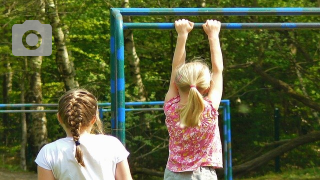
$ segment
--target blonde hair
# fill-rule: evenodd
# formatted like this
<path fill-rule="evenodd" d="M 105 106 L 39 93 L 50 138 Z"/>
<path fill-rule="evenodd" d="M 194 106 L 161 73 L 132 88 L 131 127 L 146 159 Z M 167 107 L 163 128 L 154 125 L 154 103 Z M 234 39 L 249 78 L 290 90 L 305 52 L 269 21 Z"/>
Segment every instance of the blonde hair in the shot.
<path fill-rule="evenodd" d="M 101 120 L 100 120 L 98 112 L 98 105 L 95 96 L 86 90 L 82 89 L 74 89 L 67 92 L 60 98 L 58 106 L 58 113 L 60 117 L 66 128 L 70 129 L 74 142 L 75 140 L 76 150 L 75 157 L 77 161 L 81 166 L 85 167 L 83 159 L 83 154 L 81 150 L 79 141 L 80 135 L 90 124 L 91 120 L 96 117 L 95 128 L 99 133 L 103 133 Z"/>
<path fill-rule="evenodd" d="M 175 79 L 176 84 L 178 89 L 183 92 L 188 92 L 188 99 L 187 104 L 183 106 L 179 109 L 180 115 L 180 122 L 182 126 L 191 127 L 200 125 L 200 121 L 201 115 L 205 108 L 205 104 L 202 93 L 206 91 L 210 86 L 210 71 L 207 65 L 200 61 L 193 61 L 188 63 L 187 63 L 178 68 Z"/>

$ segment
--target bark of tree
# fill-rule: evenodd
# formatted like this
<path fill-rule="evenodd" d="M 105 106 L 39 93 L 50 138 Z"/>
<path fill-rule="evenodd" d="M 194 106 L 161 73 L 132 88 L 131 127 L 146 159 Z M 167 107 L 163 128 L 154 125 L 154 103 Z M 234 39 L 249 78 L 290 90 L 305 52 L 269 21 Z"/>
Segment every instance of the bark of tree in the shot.
<path fill-rule="evenodd" d="M 4 62 L 4 68 L 6 69 L 6 73 L 3 74 L 2 95 L 3 97 L 3 103 L 6 104 L 10 103 L 9 96 L 10 93 L 12 88 L 12 72 L 10 63 L 8 59 L 8 55 L 4 54 L 6 55 L 2 55 L 2 58 Z M 7 128 L 4 128 L 4 130 L 3 143 L 4 141 L 5 145 L 8 145 L 10 137 L 11 131 L 10 132 L 11 125 L 9 117 L 7 113 L 3 113 L 2 115 L 3 121 L 3 126 Z"/>
<path fill-rule="evenodd" d="M 138 101 L 146 101 L 146 98 L 145 87 L 142 80 L 140 68 L 140 59 L 137 54 L 134 42 L 133 34 L 132 30 L 125 30 L 124 34 L 125 42 L 125 48 L 128 54 L 128 56 L 127 58 L 131 67 L 129 69 L 133 75 L 133 83 L 135 86 L 136 89 L 137 87 L 138 93 L 136 99 Z M 123 7 L 125 8 L 129 8 L 129 0 L 124 0 L 123 3 Z M 128 16 L 124 16 L 126 17 L 123 17 L 125 22 L 132 22 L 130 17 Z"/>
<path fill-rule="evenodd" d="M 269 82 L 273 86 L 282 90 L 288 94 L 295 99 L 299 101 L 305 105 L 317 111 L 320 111 L 320 104 L 298 93 L 294 91 L 294 90 L 291 86 L 284 82 L 278 79 L 276 79 L 269 75 L 265 72 L 262 69 L 260 65 L 254 64 L 253 63 L 253 68 L 256 73 L 260 75 L 263 79 Z"/>
<path fill-rule="evenodd" d="M 21 141 L 20 156 L 20 165 L 21 169 L 26 170 L 27 170 L 26 157 L 27 138 L 27 128 L 26 117 L 26 113 L 22 112 L 21 115 L 22 137 Z M 20 77 L 20 87 L 21 89 L 20 100 L 23 105 L 25 102 L 25 86 L 26 78 L 25 80 L 26 75 L 27 59 L 27 57 L 25 57 L 23 64 L 23 70 Z M 25 110 L 25 107 L 21 107 L 21 110 Z"/>
<path fill-rule="evenodd" d="M 291 44 L 291 52 L 293 56 L 292 59 L 297 76 L 300 83 L 301 90 L 303 94 L 306 98 L 310 99 L 310 97 L 307 91 L 306 90 L 306 86 L 302 77 L 302 75 L 300 71 L 301 68 L 302 67 L 297 64 L 295 56 L 296 56 L 297 52 L 297 46 L 296 48 L 295 44 Z M 311 110 L 314 117 L 318 122 L 318 124 L 320 124 L 320 120 L 317 112 L 313 110 Z"/>
<path fill-rule="evenodd" d="M 53 34 L 56 47 L 56 61 L 58 68 L 60 74 L 64 83 L 66 91 L 67 90 L 68 90 L 79 87 L 78 83 L 75 79 L 75 75 L 76 75 L 73 62 L 69 59 L 69 57 L 67 47 L 65 41 L 66 43 L 66 38 L 61 26 L 58 10 L 53 0 L 45 0 L 48 17 L 50 21 L 50 23 L 52 27 L 52 32 Z"/>
<path fill-rule="evenodd" d="M 30 136 L 29 145 L 31 146 L 32 156 L 32 157 L 36 157 L 37 154 L 41 148 L 41 147 L 47 143 L 47 132 L 46 125 L 47 123 L 46 114 L 42 112 L 37 112 L 35 113 L 31 113 L 31 118 L 32 120 L 29 126 L 28 125 L 29 129 Z M 28 95 L 28 102 L 30 103 L 41 104 L 42 102 L 42 93 L 41 76 L 41 72 L 42 56 L 36 56 L 30 58 L 29 68 L 30 72 L 29 77 L 30 75 L 30 87 Z M 29 108 L 32 110 L 42 110 L 44 109 L 41 105 L 36 107 Z"/>
<path fill-rule="evenodd" d="M 29 138 L 28 144 L 31 150 L 31 161 L 35 158 L 43 145 L 47 144 L 47 132 L 46 123 L 47 125 L 46 113 L 42 112 L 37 112 L 35 113 L 31 113 L 31 120 L 29 128 L 30 137 Z M 42 104 L 42 91 L 41 72 L 41 68 L 43 57 L 41 56 L 34 56 L 30 57 L 28 65 L 29 73 L 28 72 L 29 78 L 29 82 L 30 84 L 27 99 L 29 103 Z M 44 2 L 40 0 L 38 6 L 40 10 L 40 14 L 44 14 L 45 10 Z M 45 108 L 41 106 L 31 107 L 30 110 L 42 110 Z M 30 164 L 30 169 L 35 169 L 35 163 Z M 44 18 L 43 16 L 38 18 L 41 22 Z M 39 39 L 40 43 L 42 41 L 41 36 Z"/>
<path fill-rule="evenodd" d="M 240 165 L 237 165 L 233 167 L 233 174 L 235 177 L 240 176 L 244 174 L 254 170 L 260 167 L 276 157 L 285 153 L 299 146 L 310 143 L 315 142 L 320 140 L 320 131 L 315 131 L 303 136 L 301 136 L 291 140 L 288 142 L 270 151 L 259 157 L 247 162 Z"/>

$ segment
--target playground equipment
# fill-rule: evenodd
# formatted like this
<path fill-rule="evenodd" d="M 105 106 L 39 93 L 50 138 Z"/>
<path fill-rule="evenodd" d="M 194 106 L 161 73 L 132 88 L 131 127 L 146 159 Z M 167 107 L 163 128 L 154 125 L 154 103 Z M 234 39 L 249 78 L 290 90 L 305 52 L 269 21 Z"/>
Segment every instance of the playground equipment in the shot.
<path fill-rule="evenodd" d="M 211 15 L 234 16 L 288 16 L 311 15 L 320 15 L 320 8 L 112 8 L 110 11 L 111 37 L 110 41 L 111 57 L 111 88 L 112 100 L 111 113 L 112 128 L 114 128 L 114 134 L 119 137 L 122 142 L 125 143 L 125 100 L 124 96 L 125 90 L 124 63 L 124 42 L 123 29 L 174 29 L 174 23 L 124 23 L 122 16 L 151 16 L 155 15 L 159 16 L 163 15 L 172 16 L 190 16 Z M 320 23 L 222 23 L 222 29 L 240 30 L 243 29 L 280 29 L 284 30 L 293 29 L 320 29 Z M 232 179 L 231 143 L 230 122 L 230 116 L 229 101 L 227 101 L 226 111 L 223 117 L 227 117 L 228 121 L 224 126 L 224 133 L 225 175 L 225 179 Z M 195 28 L 201 28 L 201 23 L 195 23 Z"/>

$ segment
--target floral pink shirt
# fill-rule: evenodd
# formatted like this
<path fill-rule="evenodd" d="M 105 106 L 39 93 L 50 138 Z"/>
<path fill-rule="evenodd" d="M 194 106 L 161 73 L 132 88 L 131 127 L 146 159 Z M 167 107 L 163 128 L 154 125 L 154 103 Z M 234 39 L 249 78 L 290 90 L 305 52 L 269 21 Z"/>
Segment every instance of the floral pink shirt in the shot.
<path fill-rule="evenodd" d="M 222 157 L 222 148 L 218 124 L 218 114 L 217 110 L 212 107 L 211 101 L 205 98 L 205 100 L 207 103 L 201 119 L 201 125 L 196 127 L 191 127 L 181 128 L 179 124 L 180 120 L 178 112 L 178 104 L 180 101 L 180 95 L 171 99 L 164 104 L 164 110 L 166 117 L 166 126 L 167 126 L 170 138 L 169 141 L 169 156 L 168 160 L 167 165 L 168 170 L 175 172 L 192 171 L 196 170 L 202 166 L 211 166 L 215 168 L 223 168 Z"/>

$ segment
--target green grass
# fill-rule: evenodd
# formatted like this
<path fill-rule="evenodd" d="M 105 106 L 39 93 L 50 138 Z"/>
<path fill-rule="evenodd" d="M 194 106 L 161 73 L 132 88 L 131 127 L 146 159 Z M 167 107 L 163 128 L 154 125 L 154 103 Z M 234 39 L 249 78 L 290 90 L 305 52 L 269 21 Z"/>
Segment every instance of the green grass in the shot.
<path fill-rule="evenodd" d="M 294 169 L 288 170 L 284 172 L 280 173 L 270 173 L 266 175 L 258 177 L 245 178 L 241 178 L 241 180 L 319 180 L 320 178 L 320 167 L 313 167 L 315 168 L 299 169 Z"/>

